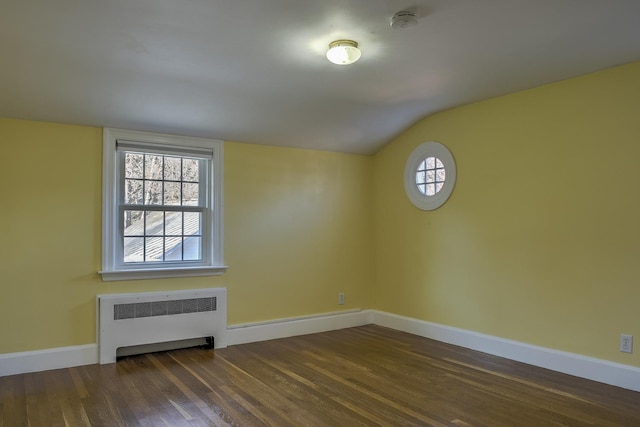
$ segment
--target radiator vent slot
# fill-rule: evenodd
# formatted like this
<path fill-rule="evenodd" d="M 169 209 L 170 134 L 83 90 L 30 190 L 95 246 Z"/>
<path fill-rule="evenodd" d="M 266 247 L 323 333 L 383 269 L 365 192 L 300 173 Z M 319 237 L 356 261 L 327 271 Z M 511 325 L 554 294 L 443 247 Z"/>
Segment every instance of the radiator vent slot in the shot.
<path fill-rule="evenodd" d="M 203 298 L 179 299 L 178 300 L 115 304 L 114 307 L 114 320 L 131 319 L 159 316 L 175 315 L 202 312 L 207 312 L 216 311 L 217 301 L 217 297 L 207 297 Z"/>

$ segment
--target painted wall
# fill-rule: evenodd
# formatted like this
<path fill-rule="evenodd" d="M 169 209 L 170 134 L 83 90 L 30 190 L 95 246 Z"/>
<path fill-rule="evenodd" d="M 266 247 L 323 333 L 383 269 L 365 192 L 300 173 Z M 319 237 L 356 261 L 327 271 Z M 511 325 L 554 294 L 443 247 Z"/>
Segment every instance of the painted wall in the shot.
<path fill-rule="evenodd" d="M 230 303 L 229 320 L 231 324 L 298 316 L 358 308 L 370 308 L 372 301 L 373 261 L 372 250 L 371 179 L 372 157 L 286 148 L 226 143 L 225 148 L 225 259 L 230 268 L 226 276 Z M 338 292 L 345 292 L 345 305 L 338 305 Z"/>
<path fill-rule="evenodd" d="M 101 163 L 102 129 L 6 119 L 0 120 L 0 354 L 84 344 L 95 343 L 95 295 L 105 293 L 138 292 L 224 286 L 228 288 L 228 315 L 230 324 L 314 314 L 370 306 L 372 274 L 371 157 L 233 143 L 225 143 L 225 260 L 230 269 L 225 275 L 215 277 L 153 280 L 103 283 L 97 273 L 101 266 Z M 337 306 L 338 291 L 347 293 L 347 304 Z"/>
<path fill-rule="evenodd" d="M 5 353 L 91 343 L 95 342 L 95 295 L 106 290 L 101 284 L 97 274 L 100 266 L 101 182 L 101 130 L 96 128 L 66 126 L 51 124 L 0 119 L 0 306 L 0 353 Z"/>
<path fill-rule="evenodd" d="M 380 310 L 560 350 L 640 366 L 640 350 L 631 355 L 619 353 L 619 334 L 626 333 L 640 337 L 640 151 L 640 62 L 439 113 L 419 121 L 374 157 L 374 195 L 375 265 L 374 306 Z M 421 142 L 436 140 L 448 146 L 456 160 L 459 178 L 451 199 L 437 211 L 423 212 L 411 205 L 404 192 L 403 171 L 408 154 Z"/>

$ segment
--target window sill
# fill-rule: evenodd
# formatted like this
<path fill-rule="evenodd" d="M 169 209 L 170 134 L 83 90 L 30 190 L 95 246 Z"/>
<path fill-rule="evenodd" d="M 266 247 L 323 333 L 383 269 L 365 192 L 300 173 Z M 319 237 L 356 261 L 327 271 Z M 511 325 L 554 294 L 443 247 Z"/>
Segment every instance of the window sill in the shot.
<path fill-rule="evenodd" d="M 99 271 L 103 281 L 118 281 L 131 280 L 150 279 L 167 278 L 190 277 L 221 275 L 228 269 L 228 266 L 216 266 L 214 267 L 194 267 L 163 269 L 140 269 L 105 271 Z"/>

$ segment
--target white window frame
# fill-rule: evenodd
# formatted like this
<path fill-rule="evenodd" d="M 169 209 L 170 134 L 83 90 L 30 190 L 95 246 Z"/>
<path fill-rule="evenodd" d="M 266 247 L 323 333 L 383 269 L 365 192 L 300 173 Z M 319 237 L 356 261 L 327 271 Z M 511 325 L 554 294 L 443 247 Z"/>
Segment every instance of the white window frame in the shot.
<path fill-rule="evenodd" d="M 437 209 L 445 203 L 451 195 L 455 186 L 457 174 L 456 164 L 453 156 L 449 150 L 442 144 L 438 142 L 433 141 L 423 143 L 414 149 L 410 155 L 405 166 L 404 177 L 404 185 L 407 196 L 413 205 L 422 210 L 428 211 Z M 421 162 L 429 157 L 434 157 L 438 159 L 443 163 L 446 174 L 446 178 L 442 187 L 435 195 L 427 195 L 420 192 L 416 182 L 416 173 Z"/>
<path fill-rule="evenodd" d="M 104 128 L 103 133 L 103 186 L 102 269 L 99 273 L 104 281 L 220 275 L 226 270 L 223 259 L 223 142 L 218 140 L 170 135 L 109 128 Z M 117 141 L 127 141 L 134 144 L 147 145 L 158 151 L 168 154 L 177 150 L 197 150 L 211 155 L 211 163 L 205 185 L 206 213 L 203 217 L 202 231 L 203 235 L 202 261 L 136 263 L 124 264 L 122 250 L 123 232 L 119 226 L 120 204 L 118 187 L 122 179 L 118 164 Z"/>

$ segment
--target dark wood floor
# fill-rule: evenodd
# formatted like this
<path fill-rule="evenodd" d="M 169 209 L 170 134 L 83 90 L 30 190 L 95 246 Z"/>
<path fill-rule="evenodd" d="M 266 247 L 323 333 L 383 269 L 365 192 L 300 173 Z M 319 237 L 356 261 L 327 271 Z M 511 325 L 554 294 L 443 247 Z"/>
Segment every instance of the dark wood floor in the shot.
<path fill-rule="evenodd" d="M 0 426 L 228 426 L 376 426 L 640 426 L 640 393 L 633 392 L 564 375 L 376 326 L 367 326 L 351 329 L 231 347 L 220 350 L 191 349 L 129 357 L 110 365 L 94 365 L 0 378 Z"/>

